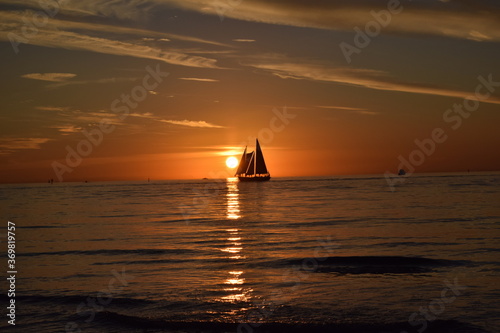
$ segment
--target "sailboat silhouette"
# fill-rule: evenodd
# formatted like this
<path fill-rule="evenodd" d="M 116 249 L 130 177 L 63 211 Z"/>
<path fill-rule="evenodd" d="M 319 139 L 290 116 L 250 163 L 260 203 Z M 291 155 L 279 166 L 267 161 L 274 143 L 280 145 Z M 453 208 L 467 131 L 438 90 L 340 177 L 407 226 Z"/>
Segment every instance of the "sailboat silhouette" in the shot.
<path fill-rule="evenodd" d="M 242 156 L 237 170 L 235 176 L 237 176 L 240 181 L 265 181 L 270 180 L 271 176 L 267 169 L 264 159 L 262 151 L 259 143 L 257 138 L 256 141 L 256 150 L 249 153 L 247 153 L 247 148 L 246 146 Z"/>

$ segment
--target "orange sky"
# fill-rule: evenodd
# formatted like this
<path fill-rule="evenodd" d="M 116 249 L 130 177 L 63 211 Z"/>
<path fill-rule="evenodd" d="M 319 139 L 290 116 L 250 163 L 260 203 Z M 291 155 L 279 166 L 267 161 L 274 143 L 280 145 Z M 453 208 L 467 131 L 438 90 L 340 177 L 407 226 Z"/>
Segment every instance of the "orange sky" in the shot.
<path fill-rule="evenodd" d="M 255 137 L 259 137 L 268 168 L 273 177 L 349 174 L 382 174 L 396 171 L 400 166 L 420 172 L 500 170 L 499 142 L 500 59 L 500 6 L 479 1 L 473 6 L 452 1 L 432 4 L 426 2 L 402 4 L 400 10 L 391 12 L 386 2 L 309 1 L 306 6 L 299 2 L 248 0 L 226 7 L 222 12 L 204 0 L 180 1 L 147 0 L 145 6 L 138 8 L 125 1 L 107 2 L 97 0 L 68 4 L 50 11 L 29 0 L 16 5 L 0 0 L 2 63 L 0 125 L 0 182 L 45 182 L 49 179 L 69 181 L 211 178 L 233 175 L 224 162 L 230 154 L 239 157 L 246 144 L 253 150 Z M 43 13 L 48 20 L 37 23 L 37 32 L 27 36 L 24 17 L 31 21 L 34 13 Z M 391 22 L 383 27 L 371 12 L 388 14 Z M 358 34 L 371 25 L 379 28 L 367 39 Z M 67 160 L 68 149 L 79 154 Z M 346 45 L 357 50 L 346 55 Z"/>

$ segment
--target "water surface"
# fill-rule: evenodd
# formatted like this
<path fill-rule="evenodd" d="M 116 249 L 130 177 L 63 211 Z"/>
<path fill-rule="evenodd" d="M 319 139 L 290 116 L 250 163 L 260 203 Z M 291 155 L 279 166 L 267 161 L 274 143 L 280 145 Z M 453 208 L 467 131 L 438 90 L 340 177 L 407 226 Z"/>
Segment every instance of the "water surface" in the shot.
<path fill-rule="evenodd" d="M 15 330 L 2 320 L 0 328 L 21 332 L 121 332 L 270 331 L 413 332 L 500 332 L 498 304 L 500 293 L 498 285 L 500 238 L 500 174 L 462 174 L 447 174 L 411 176 L 391 191 L 383 177 L 374 176 L 313 178 L 278 178 L 262 183 L 238 183 L 235 179 L 221 180 L 34 184 L 4 185 L 0 187 L 2 220 L 17 223 L 17 320 Z M 4 294 L 0 299 L 4 305 L 9 301 Z"/>

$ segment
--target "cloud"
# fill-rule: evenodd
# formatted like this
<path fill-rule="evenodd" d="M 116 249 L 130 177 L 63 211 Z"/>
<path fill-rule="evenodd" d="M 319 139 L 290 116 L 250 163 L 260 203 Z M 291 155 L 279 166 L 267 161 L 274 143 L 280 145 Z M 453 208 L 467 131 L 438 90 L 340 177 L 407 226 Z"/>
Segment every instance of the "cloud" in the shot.
<path fill-rule="evenodd" d="M 122 125 L 122 121 L 119 119 L 115 113 L 105 111 L 89 112 L 84 112 L 76 110 L 73 118 L 81 124 L 86 126 L 95 125 L 99 123 L 104 119 L 106 119 L 108 124 Z"/>
<path fill-rule="evenodd" d="M 357 0 L 337 0 L 333 1 L 317 0 L 259 0 L 245 1 L 185 0 L 150 0 L 146 1 L 136 0 L 126 1 L 88 0 L 84 1 L 68 0 L 60 8 L 60 12 L 68 16 L 98 18 L 106 17 L 143 22 L 158 13 L 163 13 L 170 8 L 175 7 L 212 15 L 248 21 L 302 27 L 306 27 L 332 30 L 351 31 L 357 26 L 363 29 L 366 23 L 374 20 L 372 12 L 379 12 L 387 9 L 389 1 Z M 500 41 L 500 4 L 496 1 L 453 0 L 445 1 L 400 1 L 402 12 L 390 16 L 390 23 L 382 29 L 384 33 L 425 34 L 480 41 Z M 39 5 L 37 0 L 25 0 L 21 6 L 37 10 Z M 1 3 L 19 6 L 19 1 L 9 0 L 0 0 Z M 155 36 L 142 34 L 147 38 Z M 170 39 L 173 35 L 162 36 Z M 74 21 L 73 26 L 79 24 Z M 91 23 L 100 26 L 95 22 Z"/>
<path fill-rule="evenodd" d="M 70 73 L 30 73 L 28 74 L 22 75 L 23 78 L 53 82 L 62 82 L 70 79 L 76 76 L 76 74 Z"/>
<path fill-rule="evenodd" d="M 97 84 L 115 84 L 119 82 L 129 82 L 137 80 L 137 78 L 135 77 L 121 77 L 115 78 L 117 77 L 113 78 L 104 78 L 92 80 L 75 80 L 59 82 L 47 85 L 48 88 L 58 88 L 63 86 L 74 85 Z"/>
<path fill-rule="evenodd" d="M 68 124 L 69 125 L 53 126 L 49 127 L 52 128 L 56 129 L 64 135 L 68 135 L 72 133 L 78 133 L 82 131 L 82 128 L 77 126 Z"/>
<path fill-rule="evenodd" d="M 59 15 L 48 20 L 47 25 L 43 25 L 37 29 L 41 28 L 66 31 L 93 33 L 120 36 L 137 36 L 138 40 L 147 41 L 169 42 L 175 40 L 186 42 L 205 44 L 224 47 L 229 47 L 229 45 L 206 39 L 166 32 L 162 32 L 134 27 L 130 27 L 106 24 L 101 24 L 94 21 L 85 22 L 80 15 L 74 17 L 68 16 L 68 20 L 58 19 Z M 24 34 L 18 28 L 24 26 L 23 18 L 29 17 L 33 15 L 32 11 L 27 10 L 23 12 L 10 12 L 4 11 L 0 12 L 0 27 L 7 32 L 14 32 L 21 36 Z M 40 8 L 37 3 L 31 7 L 38 11 Z M 21 6 L 16 1 L 15 6 Z M 0 4 L 6 0 L 0 0 Z"/>
<path fill-rule="evenodd" d="M 137 80 L 137 77 L 123 77 L 103 78 L 91 80 L 70 80 L 71 78 L 76 77 L 76 74 L 68 73 L 29 73 L 21 76 L 24 78 L 53 82 L 45 87 L 52 88 L 56 88 L 64 86 L 74 85 L 95 84 L 105 84 L 109 83 L 114 84 L 120 82 L 128 82 Z M 61 110 L 56 110 L 50 107 L 37 107 L 37 109 L 45 111 L 59 111 Z"/>
<path fill-rule="evenodd" d="M 329 109 L 341 110 L 350 111 L 364 111 L 367 109 L 351 107 L 335 106 L 315 106 L 316 108 Z"/>
<path fill-rule="evenodd" d="M 45 106 L 37 106 L 39 107 L 35 107 L 35 109 L 43 111 L 58 112 L 67 112 L 71 110 L 69 107 L 63 107 Z"/>
<path fill-rule="evenodd" d="M 184 120 L 180 121 L 176 120 L 166 120 L 162 119 L 159 121 L 176 125 L 191 127 L 206 128 L 226 128 L 223 126 L 216 125 L 209 123 L 205 121 L 196 121 Z"/>
<path fill-rule="evenodd" d="M 301 0 L 264 0 L 242 1 L 234 5 L 222 1 L 222 6 L 211 0 L 170 0 L 177 6 L 204 13 L 248 21 L 302 27 L 306 27 L 332 30 L 351 31 L 357 26 L 363 29 L 367 23 L 374 20 L 373 12 L 378 13 L 383 10 L 387 10 L 388 1 L 359 0 L 338 0 L 334 1 L 314 0 L 305 1 Z M 390 23 L 381 30 L 385 33 L 425 34 L 480 41 L 500 41 L 500 6 L 493 1 L 471 1 L 459 0 L 442 2 L 434 1 L 412 1 L 400 1 L 402 11 L 398 14 L 390 15 Z"/>
<path fill-rule="evenodd" d="M 337 106 L 316 106 L 316 108 L 325 109 L 344 111 L 365 115 L 369 115 L 374 116 L 372 115 L 377 115 L 380 113 L 373 111 L 369 111 L 368 109 L 362 108 L 349 107 Z"/>
<path fill-rule="evenodd" d="M 15 150 L 32 149 L 40 149 L 42 144 L 52 140 L 53 139 L 47 138 L 28 138 L 24 137 L 22 138 L 0 138 L 0 154 L 8 154 L 14 152 Z"/>
<path fill-rule="evenodd" d="M 171 49 L 166 50 L 159 47 L 143 45 L 139 44 L 135 41 L 127 41 L 93 36 L 63 29 L 75 28 L 75 25 L 82 25 L 81 29 L 85 30 L 90 29 L 91 25 L 87 24 L 56 20 L 51 19 L 47 25 L 39 27 L 35 38 L 28 39 L 24 39 L 26 43 L 39 46 L 75 50 L 81 50 L 114 55 L 156 60 L 170 64 L 184 66 L 200 68 L 218 68 L 215 59 L 192 55 L 185 53 L 181 50 Z M 13 34 L 16 36 L 23 36 L 22 30 L 24 26 L 22 13 L 16 12 L 0 12 L 0 32 L 6 32 L 0 34 L 0 40 L 9 41 Z M 121 31 L 122 33 L 135 31 L 133 29 L 100 25 L 103 29 L 108 28 L 114 32 Z M 198 39 L 191 38 L 193 41 Z"/>
<path fill-rule="evenodd" d="M 280 62 L 263 60 L 249 64 L 250 66 L 264 70 L 284 79 L 310 80 L 314 81 L 331 82 L 378 90 L 421 94 L 450 97 L 465 98 L 473 96 L 473 92 L 456 90 L 423 83 L 406 82 L 392 77 L 387 73 L 382 71 L 367 69 L 334 67 L 323 64 L 308 63 L 302 62 L 292 62 L 284 57 Z M 500 98 L 491 96 L 488 100 L 484 100 L 485 103 L 500 104 Z"/>
<path fill-rule="evenodd" d="M 87 126 L 94 126 L 103 120 L 106 119 L 109 124 L 118 125 L 122 125 L 123 121 L 120 120 L 115 113 L 109 112 L 104 110 L 94 111 L 83 111 L 69 107 L 53 106 L 39 106 L 34 108 L 41 111 L 53 112 L 57 112 L 57 116 L 53 117 L 54 123 L 47 128 L 56 129 L 64 135 L 80 132 L 84 128 Z"/>
<path fill-rule="evenodd" d="M 160 118 L 149 112 L 148 112 L 140 114 L 141 113 L 131 113 L 129 116 L 140 118 L 149 119 L 155 121 L 157 121 L 163 123 L 167 123 L 175 125 L 185 126 L 189 127 L 206 128 L 226 128 L 223 126 L 217 125 L 209 123 L 205 121 L 199 121 L 181 120 L 183 121 L 175 120 L 168 120 Z"/>
<path fill-rule="evenodd" d="M 144 113 L 141 113 L 143 114 L 137 113 L 130 113 L 129 116 L 141 118 L 154 119 L 158 119 L 152 113 L 148 112 Z"/>
<path fill-rule="evenodd" d="M 250 42 L 254 42 L 257 40 L 251 39 L 234 39 L 231 41 L 238 42 L 247 42 L 252 43 Z"/>
<path fill-rule="evenodd" d="M 164 38 L 159 38 L 157 39 L 149 37 L 145 37 L 141 39 L 144 41 L 151 42 L 159 41 L 164 42 L 170 42 L 171 40 L 172 39 Z"/>
<path fill-rule="evenodd" d="M 206 82 L 219 82 L 219 80 L 206 78 L 198 78 L 190 77 L 187 77 L 183 78 L 178 78 L 181 80 L 193 81 Z"/>

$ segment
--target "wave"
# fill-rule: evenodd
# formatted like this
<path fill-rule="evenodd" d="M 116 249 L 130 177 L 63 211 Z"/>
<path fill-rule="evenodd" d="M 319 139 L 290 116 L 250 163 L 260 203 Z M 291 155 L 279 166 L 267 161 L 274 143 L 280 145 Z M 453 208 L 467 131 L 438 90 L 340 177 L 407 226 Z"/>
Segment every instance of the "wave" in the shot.
<path fill-rule="evenodd" d="M 84 303 L 88 302 L 89 297 L 94 297 L 99 293 L 95 292 L 84 295 L 49 296 L 37 295 L 16 295 L 16 301 L 25 304 L 32 304 L 37 305 L 46 304 L 59 305 L 63 304 L 68 305 L 78 305 L 83 302 Z M 147 305 L 156 304 L 156 302 L 145 299 L 121 297 L 114 297 L 112 300 L 112 304 L 116 306 L 130 307 L 133 306 L 143 306 Z M 6 294 L 0 294 L 0 300 L 2 304 L 9 300 Z"/>
<path fill-rule="evenodd" d="M 260 323 L 242 322 L 238 321 L 249 316 L 205 316 L 201 314 L 206 310 L 210 313 L 217 304 L 184 302 L 180 301 L 154 301 L 145 299 L 129 298 L 113 298 L 112 303 L 108 305 L 108 309 L 95 312 L 95 318 L 88 324 L 88 312 L 84 315 L 77 313 L 79 304 L 88 302 L 88 295 L 60 296 L 51 296 L 29 295 L 15 298 L 25 307 L 29 304 L 35 307 L 38 316 L 27 318 L 17 327 L 22 331 L 27 332 L 24 328 L 37 327 L 42 324 L 46 324 L 46 317 L 50 314 L 54 327 L 63 327 L 70 321 L 75 323 L 82 331 L 103 332 L 127 332 L 131 331 L 168 332 L 259 332 L 304 332 L 387 333 L 416 332 L 418 327 L 413 327 L 406 321 L 383 321 L 374 318 L 373 321 L 359 320 L 348 315 L 344 318 L 333 322 L 327 319 L 322 322 L 315 322 L 310 319 L 299 320 L 287 319 L 282 318 L 275 321 L 270 320 Z M 459 320 L 436 320 L 429 323 L 425 333 L 490 333 L 479 327 Z M 3 304 L 7 299 L 7 295 L 0 295 L 0 300 Z M 39 309 L 48 309 L 46 313 L 41 318 Z M 194 307 L 201 311 L 191 312 Z M 228 304 L 228 310 L 233 309 Z M 293 311 L 303 311 L 297 308 Z M 172 312 L 178 312 L 177 316 Z"/>
<path fill-rule="evenodd" d="M 398 247 L 402 246 L 407 247 L 413 247 L 434 246 L 453 246 L 462 245 L 462 243 L 450 242 L 386 242 L 382 243 L 377 243 L 370 246 L 387 247 Z"/>
<path fill-rule="evenodd" d="M 23 226 L 16 226 L 16 228 L 21 229 L 45 229 L 66 228 L 69 226 L 67 225 L 50 225 L 32 226 L 27 226 L 21 225 Z"/>
<path fill-rule="evenodd" d="M 270 265 L 287 266 L 298 267 L 299 269 L 323 273 L 356 274 L 397 274 L 420 273 L 426 273 L 431 272 L 438 268 L 457 266 L 470 264 L 466 261 L 435 259 L 420 257 L 390 256 L 337 256 L 335 257 L 294 259 L 277 260 L 272 262 L 267 262 L 263 264 Z"/>
<path fill-rule="evenodd" d="M 113 261 L 103 262 L 97 262 L 90 264 L 98 266 L 105 265 L 133 265 L 138 264 L 136 265 L 167 264 L 192 263 L 202 263 L 206 264 L 210 263 L 215 264 L 222 264 L 226 265 L 228 262 L 228 258 L 217 258 L 213 259 L 201 258 L 184 258 L 180 259 L 161 259 L 139 260 Z"/>
<path fill-rule="evenodd" d="M 80 250 L 82 251 L 75 250 L 47 252 L 39 252 L 23 253 L 19 253 L 19 256 L 34 256 L 57 255 L 120 255 L 125 255 L 129 254 L 136 255 L 154 255 L 175 254 L 198 253 L 201 251 L 186 249 L 136 249 L 132 250 L 118 249 L 100 249 L 98 250 Z"/>
<path fill-rule="evenodd" d="M 400 333 L 404 331 L 412 332 L 415 331 L 415 327 L 410 326 L 408 322 L 378 323 L 305 323 L 289 322 L 291 323 L 277 322 L 255 323 L 221 322 L 207 321 L 172 321 L 159 318 L 152 318 L 128 315 L 118 313 L 109 311 L 104 311 L 97 314 L 96 319 L 99 323 L 107 325 L 108 330 L 111 323 L 117 330 L 124 329 L 160 330 L 163 332 L 183 331 L 184 332 L 260 332 L 264 333 L 271 332 L 336 332 L 357 333 L 361 332 L 368 333 Z M 461 332 L 474 333 L 489 333 L 477 326 L 455 320 L 437 320 L 428 323 L 426 333 L 457 333 Z"/>

